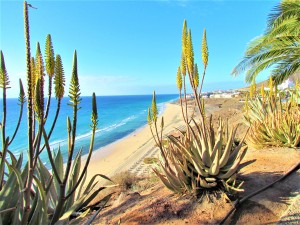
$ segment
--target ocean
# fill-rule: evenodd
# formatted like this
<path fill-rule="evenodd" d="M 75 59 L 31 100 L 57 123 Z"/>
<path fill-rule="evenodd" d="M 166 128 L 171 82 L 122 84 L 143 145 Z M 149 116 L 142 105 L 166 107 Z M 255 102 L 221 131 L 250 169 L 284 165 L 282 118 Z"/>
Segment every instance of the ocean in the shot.
<path fill-rule="evenodd" d="M 151 105 L 152 95 L 132 95 L 128 96 L 97 96 L 97 106 L 99 122 L 95 137 L 94 150 L 100 149 L 105 146 L 123 138 L 147 124 L 147 110 Z M 77 152 L 81 147 L 84 155 L 88 153 L 91 135 L 91 117 L 92 97 L 83 97 L 79 107 L 82 107 L 78 112 L 77 131 L 75 149 Z M 60 147 L 62 151 L 65 161 L 67 157 L 67 115 L 72 120 L 72 107 L 68 105 L 69 101 L 69 97 L 63 97 L 61 105 L 60 114 L 50 140 L 51 149 L 55 151 Z M 27 107 L 25 104 L 22 121 L 18 132 L 13 143 L 8 147 L 17 157 L 23 152 L 25 161 L 27 157 Z M 6 135 L 11 137 L 15 129 L 19 115 L 19 103 L 17 99 L 7 99 L 7 109 L 8 113 L 7 118 Z M 174 101 L 179 98 L 177 93 L 172 95 L 157 95 L 156 97 L 159 113 L 163 112 L 166 103 Z M 50 128 L 55 115 L 57 102 L 55 98 L 52 98 L 48 119 L 46 125 L 46 131 Z M 45 149 L 40 156 L 42 161 L 49 167 L 48 157 Z M 0 107 L 2 112 L 2 99 L 0 99 Z M 2 113 L 0 114 L 0 120 L 2 123 Z M 2 147 L 2 140 L 0 140 L 1 145 Z"/>

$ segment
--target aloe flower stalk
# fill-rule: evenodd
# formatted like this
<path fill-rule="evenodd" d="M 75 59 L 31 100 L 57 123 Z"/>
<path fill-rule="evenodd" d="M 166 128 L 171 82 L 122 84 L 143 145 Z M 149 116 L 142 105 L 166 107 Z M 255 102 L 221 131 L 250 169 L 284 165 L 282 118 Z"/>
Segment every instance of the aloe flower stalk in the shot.
<path fill-rule="evenodd" d="M 195 64 L 194 69 L 193 79 L 195 88 L 197 89 L 199 85 L 199 77 L 198 68 L 197 64 Z"/>
<path fill-rule="evenodd" d="M 2 157 L 0 168 L 0 191 L 2 188 L 3 182 L 4 170 L 5 160 L 7 151 L 6 140 L 6 117 L 7 113 L 6 104 L 6 91 L 8 87 L 9 89 L 9 83 L 10 83 L 8 75 L 6 69 L 4 56 L 2 50 L 0 56 L 1 57 L 0 62 L 1 63 L 0 68 L 0 88 L 4 89 L 3 90 L 3 110 L 2 115 L 3 115 L 1 127 L 2 135 L 2 154 L 1 159 Z"/>
<path fill-rule="evenodd" d="M 51 36 L 49 33 L 46 38 L 46 46 L 45 53 L 46 61 L 45 59 L 46 67 L 46 71 L 48 75 L 48 97 L 45 115 L 45 119 L 47 119 L 51 102 L 52 88 L 52 79 L 54 75 L 55 69 L 55 63 L 54 52 L 52 43 Z"/>
<path fill-rule="evenodd" d="M 182 77 L 181 68 L 179 65 L 177 72 L 176 81 L 179 92 L 180 106 L 181 106 L 182 114 L 184 120 L 187 124 L 187 109 L 185 114 L 184 111 L 182 96 L 182 85 L 184 88 L 184 94 L 185 100 L 185 104 L 187 104 L 186 95 L 185 78 L 185 76 L 183 76 L 183 79 L 184 83 L 182 83 Z M 184 59 L 182 56 L 182 60 Z"/>
<path fill-rule="evenodd" d="M 22 222 L 22 225 L 26 224 L 29 216 L 30 210 L 30 193 L 33 177 L 33 159 L 34 155 L 33 148 L 33 135 L 32 137 L 33 131 L 33 103 L 32 105 L 33 99 L 32 88 L 31 65 L 30 40 L 29 28 L 29 24 L 28 7 L 26 0 L 24 3 L 24 22 L 25 34 L 26 54 L 27 76 L 27 91 L 28 101 L 27 105 L 28 109 L 28 160 L 28 176 L 27 181 L 25 187 L 25 194 L 24 192 L 25 198 L 25 202 L 24 207 L 25 209 Z"/>
<path fill-rule="evenodd" d="M 35 84 L 37 79 L 36 78 L 36 61 L 34 57 L 31 57 L 31 62 L 30 60 L 31 64 L 30 62 L 31 68 L 31 73 L 32 87 L 31 85 L 32 89 L 32 93 L 34 93 L 35 89 Z"/>
<path fill-rule="evenodd" d="M 269 87 L 270 91 L 269 92 L 269 96 L 273 96 L 273 90 L 274 88 L 272 76 L 270 76 L 269 81 Z"/>
<path fill-rule="evenodd" d="M 205 69 L 207 67 L 208 63 L 208 55 L 209 55 L 208 51 L 207 42 L 206 33 L 206 29 L 204 29 L 204 31 L 202 41 L 202 61 Z"/>
<path fill-rule="evenodd" d="M 200 87 L 200 91 L 199 91 L 201 94 L 202 90 L 203 84 L 205 76 L 206 70 L 208 63 L 208 57 L 209 55 L 207 42 L 206 33 L 206 29 L 204 29 L 204 31 L 202 41 L 202 60 L 204 67 L 204 69 L 201 82 Z"/>
<path fill-rule="evenodd" d="M 182 90 L 182 78 L 181 71 L 180 67 L 178 67 L 176 81 L 178 89 L 181 93 Z"/>
<path fill-rule="evenodd" d="M 192 78 L 194 66 L 194 54 L 192 40 L 192 36 L 190 28 L 188 31 L 186 47 L 186 55 L 187 67 L 190 78 Z M 192 82 L 192 79 L 191 80 Z"/>
<path fill-rule="evenodd" d="M 182 51 L 184 58 L 188 56 L 186 56 L 187 48 L 187 34 L 188 36 L 187 29 L 187 24 L 186 20 L 184 20 L 182 32 Z M 184 68 L 181 68 L 183 73 L 184 76 L 185 74 L 185 70 L 182 69 Z"/>
<path fill-rule="evenodd" d="M 57 101 L 57 105 L 55 117 L 50 130 L 48 134 L 48 139 L 50 139 L 52 133 L 56 123 L 60 110 L 61 101 L 64 95 L 64 91 L 65 81 L 64 71 L 62 62 L 61 57 L 58 53 L 56 56 L 55 67 L 55 75 L 54 80 L 55 90 L 55 94 Z"/>
<path fill-rule="evenodd" d="M 157 121 L 158 112 L 157 108 L 156 99 L 156 95 L 154 90 L 152 101 L 152 119 L 154 123 Z"/>
<path fill-rule="evenodd" d="M 151 126 L 152 124 L 152 119 L 151 110 L 152 109 L 148 108 L 148 112 L 147 119 L 148 125 Z"/>

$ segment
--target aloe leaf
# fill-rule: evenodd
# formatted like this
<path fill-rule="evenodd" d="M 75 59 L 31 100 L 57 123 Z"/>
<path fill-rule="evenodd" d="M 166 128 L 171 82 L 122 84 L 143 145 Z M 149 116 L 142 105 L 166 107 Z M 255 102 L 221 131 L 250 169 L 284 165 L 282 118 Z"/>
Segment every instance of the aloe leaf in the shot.
<path fill-rule="evenodd" d="M 12 162 L 11 161 L 12 166 L 16 167 L 17 163 L 17 160 L 13 153 L 11 151 L 7 150 L 8 154 L 9 152 L 10 158 Z"/>
<path fill-rule="evenodd" d="M 101 212 L 103 208 L 107 203 L 110 199 L 112 195 L 113 194 L 110 194 L 106 196 L 101 200 L 104 202 L 102 205 L 94 214 L 84 225 L 88 225 L 92 224 L 92 223 L 100 212 Z"/>
<path fill-rule="evenodd" d="M 54 164 L 57 171 L 58 175 L 61 181 L 63 179 L 64 173 L 64 169 L 62 153 L 61 154 L 60 146 L 55 156 L 54 157 Z M 58 180 L 54 176 L 53 182 L 57 196 L 60 191 L 60 184 Z M 57 198 L 55 202 L 58 200 Z M 54 172 L 53 170 L 52 173 Z"/>
<path fill-rule="evenodd" d="M 30 221 L 29 220 L 29 225 L 43 224 L 47 224 L 49 223 L 47 213 L 47 207 L 46 194 L 42 184 L 39 179 L 35 176 L 33 178 L 36 184 L 36 189 L 37 189 L 36 193 L 37 197 L 37 205 L 35 209 L 32 217 Z"/>
<path fill-rule="evenodd" d="M 220 149 L 217 149 L 216 152 L 216 154 L 213 162 L 209 170 L 209 174 L 213 176 L 217 175 L 219 172 L 220 166 L 219 162 L 220 158 Z"/>
<path fill-rule="evenodd" d="M 94 183 L 95 179 L 98 177 L 100 177 L 104 179 L 113 183 L 114 183 L 111 179 L 106 176 L 102 174 L 97 174 L 93 176 L 89 182 L 84 192 L 84 194 L 85 194 L 92 190 L 92 188 L 91 188 Z"/>
<path fill-rule="evenodd" d="M 229 158 L 233 143 L 234 139 L 238 126 L 235 126 L 231 131 L 229 138 L 229 141 L 227 143 L 220 160 L 220 167 L 221 167 L 225 166 Z"/>
<path fill-rule="evenodd" d="M 154 173 L 158 176 L 165 186 L 170 190 L 176 192 L 178 192 L 168 180 L 161 174 L 155 169 L 153 169 Z"/>
<path fill-rule="evenodd" d="M 101 191 L 107 188 L 105 187 L 101 187 L 99 188 L 91 194 L 90 193 L 88 197 L 86 196 L 87 197 L 82 204 L 78 205 L 78 206 L 75 210 L 75 211 L 79 211 L 81 209 L 85 208 L 99 193 Z"/>
<path fill-rule="evenodd" d="M 77 195 L 75 200 L 78 200 L 81 195 L 82 195 L 85 182 L 87 177 L 87 173 L 85 173 L 82 181 L 80 186 L 79 187 L 79 191 L 78 189 Z"/>
<path fill-rule="evenodd" d="M 73 163 L 68 180 L 67 193 L 68 193 L 72 190 L 74 185 L 76 184 L 78 179 L 81 166 L 81 159 L 82 149 L 79 150 L 77 154 L 73 162 Z M 75 191 L 67 200 L 67 201 L 65 204 L 65 208 L 67 209 L 71 206 L 75 199 Z"/>
<path fill-rule="evenodd" d="M 23 208 L 21 203 L 19 204 L 17 203 L 23 200 L 23 193 L 21 190 L 24 185 L 22 178 L 21 173 L 16 167 L 9 165 L 10 168 L 12 172 L 9 177 L 9 178 L 7 182 L 0 193 L 2 193 L 0 197 L 1 201 L 0 202 L 4 201 L 3 202 L 0 207 L 1 209 L 5 209 L 17 206 L 17 208 L 14 212 L 13 216 L 13 220 L 16 224 L 20 223 L 20 218 L 17 216 L 23 214 Z M 10 219 L 10 214 L 7 214 L 2 216 L 2 218 L 5 225 Z M 3 191 L 5 193 L 6 191 L 7 195 L 6 196 L 2 196 Z M 14 191 L 18 190 L 17 193 Z M 8 188 L 8 190 L 4 189 Z M 9 181 L 12 181 L 12 183 L 10 182 Z"/>
<path fill-rule="evenodd" d="M 233 174 L 237 171 L 238 168 L 241 161 L 245 155 L 247 150 L 247 146 L 245 146 L 240 150 L 239 154 L 231 167 L 225 174 L 221 174 L 217 176 L 221 179 L 227 179 Z"/>
<path fill-rule="evenodd" d="M 50 206 L 55 207 L 55 204 L 56 206 L 58 196 L 54 186 L 54 182 L 53 179 L 54 179 L 47 168 L 44 165 L 40 159 L 39 158 L 38 169 L 38 170 L 40 174 L 40 180 L 41 180 L 43 185 L 46 192 L 47 198 L 47 204 L 50 204 Z M 51 202 L 48 202 L 49 201 Z"/>

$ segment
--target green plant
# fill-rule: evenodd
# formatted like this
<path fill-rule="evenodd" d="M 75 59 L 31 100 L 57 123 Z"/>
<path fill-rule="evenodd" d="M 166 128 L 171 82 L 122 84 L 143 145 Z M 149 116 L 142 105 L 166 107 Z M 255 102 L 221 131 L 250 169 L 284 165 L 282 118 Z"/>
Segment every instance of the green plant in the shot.
<path fill-rule="evenodd" d="M 155 174 L 159 177 L 166 187 L 174 192 L 182 194 L 187 193 L 192 193 L 198 196 L 202 194 L 204 189 L 221 188 L 227 190 L 242 191 L 241 186 L 243 184 L 236 181 L 236 177 L 239 170 L 239 165 L 247 150 L 247 146 L 243 146 L 243 140 L 236 146 L 234 142 L 237 126 L 233 128 L 230 134 L 228 132 L 228 123 L 225 128 L 223 122 L 219 119 L 219 127 L 216 133 L 212 125 L 212 116 L 208 121 L 205 117 L 205 106 L 201 96 L 201 92 L 208 62 L 208 50 L 206 36 L 206 31 L 204 31 L 202 45 L 202 58 L 204 69 L 200 85 L 197 64 L 194 63 L 194 55 L 192 41 L 191 30 L 187 31 L 186 21 L 184 21 L 183 30 L 181 68 L 179 68 L 176 77 L 183 118 L 186 125 L 186 131 L 181 133 L 180 137 L 167 136 L 167 141 L 163 140 L 164 119 L 161 119 L 160 130 L 158 127 L 155 91 L 153 96 L 151 109 L 148 110 L 148 123 L 154 139 L 160 150 L 161 158 L 154 170 Z M 199 112 L 197 116 L 193 113 L 189 116 L 187 108 L 187 103 L 182 98 L 186 99 L 186 75 L 188 75 L 189 80 L 194 96 L 194 103 L 195 107 Z M 182 97 L 182 88 L 185 90 Z"/>
<path fill-rule="evenodd" d="M 248 145 L 256 149 L 258 149 L 269 146 L 275 146 L 298 147 L 300 146 L 300 110 L 298 106 L 298 103 L 300 99 L 300 89 L 296 84 L 294 90 L 290 90 L 290 97 L 285 101 L 282 100 L 281 95 L 276 88 L 274 92 L 272 77 L 270 77 L 269 87 L 269 91 L 267 94 L 262 88 L 261 95 L 247 101 L 246 102 L 246 106 L 245 119 L 246 123 L 250 128 L 249 134 L 246 139 Z"/>
<path fill-rule="evenodd" d="M 300 22 L 300 1 L 282 0 L 274 9 L 271 14 L 270 13 L 266 31 L 263 35 L 251 41 L 245 53 L 245 55 L 241 62 L 233 69 L 232 74 L 236 76 L 241 73 L 246 71 L 246 76 L 245 80 L 250 83 L 255 81 L 256 76 L 262 71 L 268 68 L 272 67 L 272 75 L 275 83 L 280 84 L 281 83 L 296 72 L 300 70 L 299 59 L 300 50 L 299 46 L 300 42 L 299 40 L 300 28 L 299 30 Z"/>
<path fill-rule="evenodd" d="M 24 15 L 27 73 L 27 100 L 28 148 L 28 161 L 23 166 L 23 154 L 17 159 L 9 148 L 17 133 L 22 117 L 25 100 L 25 94 L 21 80 L 19 97 L 20 107 L 20 114 L 15 131 L 10 138 L 6 133 L 6 117 L 7 113 L 6 98 L 6 92 L 9 87 L 9 79 L 5 64 L 4 55 L 1 50 L 0 81 L 0 87 L 3 91 L 3 115 L 1 127 L 2 141 L 2 146 L 0 166 L 0 224 L 57 224 L 67 223 L 71 215 L 76 216 L 78 211 L 85 211 L 89 209 L 88 205 L 91 201 L 104 187 L 96 187 L 98 177 L 111 180 L 102 174 L 95 175 L 90 181 L 86 183 L 87 170 L 93 150 L 95 133 L 98 123 L 96 97 L 93 92 L 92 101 L 91 127 L 92 132 L 89 151 L 85 164 L 81 167 L 81 160 L 82 148 L 76 154 L 75 141 L 77 125 L 77 114 L 80 102 L 80 89 L 77 70 L 77 55 L 75 50 L 74 55 L 72 77 L 69 91 L 70 105 L 73 109 L 73 119 L 67 118 L 68 148 L 68 155 L 65 166 L 60 149 L 53 155 L 49 144 L 51 134 L 55 126 L 60 109 L 60 104 L 64 94 L 65 81 L 62 61 L 58 54 L 55 61 L 50 34 L 46 40 L 46 70 L 49 77 L 48 92 L 48 102 L 45 110 L 44 103 L 44 65 L 39 43 L 37 45 L 36 58 L 31 57 L 29 29 L 28 9 L 30 5 L 24 2 Z M 49 131 L 45 129 L 50 102 L 53 77 L 55 86 L 55 94 L 57 101 L 56 115 Z M 39 156 L 45 148 L 47 152 L 51 166 L 50 172 L 42 163 Z M 111 195 L 111 193 L 103 198 L 103 202 L 107 202 Z"/>

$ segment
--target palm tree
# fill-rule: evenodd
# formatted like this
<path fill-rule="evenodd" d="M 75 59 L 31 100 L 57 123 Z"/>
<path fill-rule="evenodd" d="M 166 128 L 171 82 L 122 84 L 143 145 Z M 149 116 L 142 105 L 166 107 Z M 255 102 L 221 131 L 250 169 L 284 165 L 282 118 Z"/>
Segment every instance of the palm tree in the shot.
<path fill-rule="evenodd" d="M 274 66 L 271 73 L 274 81 L 277 85 L 281 83 L 296 72 L 300 70 L 300 0 L 283 0 L 279 5 L 275 7 L 273 11 L 269 16 L 267 28 L 264 34 L 250 43 L 241 62 L 232 70 L 232 75 L 236 76 L 242 72 L 246 71 L 246 82 L 254 82 L 257 75 L 263 70 L 272 66 Z"/>

